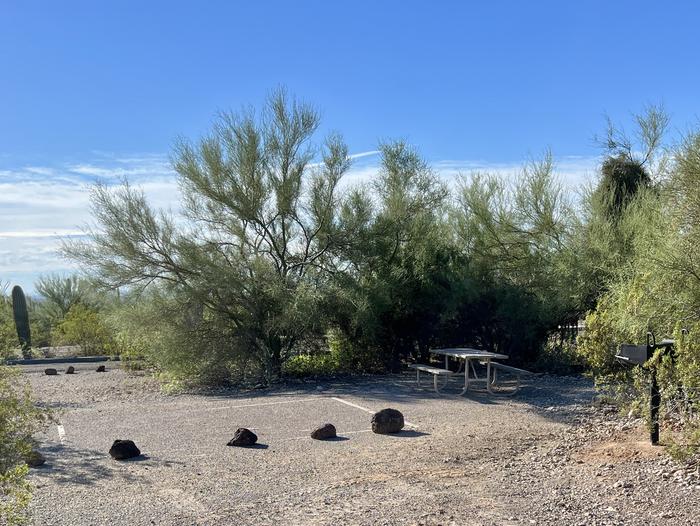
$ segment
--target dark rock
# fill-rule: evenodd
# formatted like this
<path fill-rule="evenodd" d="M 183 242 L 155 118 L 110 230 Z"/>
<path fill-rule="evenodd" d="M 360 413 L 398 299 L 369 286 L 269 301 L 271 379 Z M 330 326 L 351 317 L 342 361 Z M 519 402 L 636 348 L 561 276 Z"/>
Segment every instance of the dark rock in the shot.
<path fill-rule="evenodd" d="M 239 428 L 235 433 L 233 438 L 226 445 L 230 446 L 246 447 L 254 445 L 257 441 L 257 435 L 248 429 L 246 428 Z"/>
<path fill-rule="evenodd" d="M 106 372 L 106 367 L 103 365 L 101 365 L 97 367 L 96 372 Z"/>
<path fill-rule="evenodd" d="M 43 455 L 39 452 L 33 449 L 24 459 L 26 463 L 29 467 L 34 468 L 42 466 L 46 461 Z"/>
<path fill-rule="evenodd" d="M 398 433 L 404 426 L 404 418 L 401 412 L 395 409 L 388 408 L 380 411 L 374 414 L 371 419 L 372 431 L 379 434 L 385 434 Z"/>
<path fill-rule="evenodd" d="M 74 374 L 75 372 L 75 368 L 72 366 L 70 366 L 66 369 L 65 374 Z"/>
<path fill-rule="evenodd" d="M 124 460 L 140 456 L 141 452 L 132 440 L 115 440 L 109 451 L 111 457 L 116 460 Z"/>
<path fill-rule="evenodd" d="M 57 375 L 58 373 L 56 369 L 52 368 L 48 368 L 46 369 L 45 370 L 45 375 Z"/>
<path fill-rule="evenodd" d="M 330 423 L 325 423 L 311 433 L 311 438 L 318 440 L 324 440 L 337 437 L 336 429 L 334 425 Z"/>

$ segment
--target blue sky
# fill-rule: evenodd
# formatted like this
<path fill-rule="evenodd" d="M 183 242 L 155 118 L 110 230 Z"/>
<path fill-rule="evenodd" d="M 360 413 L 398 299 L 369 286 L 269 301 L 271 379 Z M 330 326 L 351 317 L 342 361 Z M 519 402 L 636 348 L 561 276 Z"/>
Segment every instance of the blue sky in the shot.
<path fill-rule="evenodd" d="M 55 256 L 55 234 L 72 234 L 89 219 L 86 184 L 100 176 L 109 179 L 123 173 L 146 185 L 150 195 L 165 207 L 177 197 L 166 158 L 177 136 L 196 137 L 207 131 L 217 111 L 259 104 L 270 90 L 280 85 L 322 109 L 324 130 L 342 131 L 353 153 L 373 151 L 379 140 L 402 137 L 415 144 L 445 177 L 476 167 L 512 172 L 521 161 L 551 148 L 566 179 L 580 181 L 593 177 L 598 149 L 591 138 L 604 127 L 604 113 L 623 124 L 647 103 L 664 103 L 679 131 L 697 123 L 700 45 L 696 36 L 700 10 L 694 2 L 498 2 L 413 2 L 409 1 L 337 2 L 159 2 L 0 1 L 0 280 L 29 285 L 38 273 L 70 268 Z M 377 160 L 368 155 L 356 164 L 356 175 L 370 177 Z"/>

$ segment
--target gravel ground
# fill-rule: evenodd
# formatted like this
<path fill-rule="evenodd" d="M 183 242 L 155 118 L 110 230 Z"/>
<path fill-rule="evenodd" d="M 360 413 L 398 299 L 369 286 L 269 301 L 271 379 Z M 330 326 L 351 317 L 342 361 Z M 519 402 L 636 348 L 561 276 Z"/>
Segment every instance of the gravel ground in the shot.
<path fill-rule="evenodd" d="M 36 488 L 31 512 L 36 525 L 237 525 L 241 524 L 484 525 L 667 525 L 700 524 L 700 475 L 697 469 L 672 463 L 659 448 L 648 446 L 641 422 L 618 417 L 613 408 L 595 408 L 590 404 L 594 394 L 588 381 L 578 378 L 538 377 L 511 399 L 476 392 L 459 398 L 456 384 L 444 397 L 415 387 L 412 374 L 290 386 L 266 390 L 178 395 L 163 395 L 152 378 L 129 375 L 112 365 L 106 373 L 94 373 L 94 364 L 76 364 L 77 375 L 43 376 L 43 367 L 24 367 L 38 398 L 58 411 L 58 421 L 41 438 L 47 466 L 32 471 L 31 480 Z M 369 428 L 370 412 L 386 407 L 398 408 L 412 425 L 397 436 L 374 435 Z M 133 439 L 145 455 L 136 461 L 115 462 L 106 454 L 113 439 Z M 254 429 L 262 445 L 253 449 L 230 448 L 225 445 L 239 426 Z M 327 442 L 312 441 L 308 436 L 312 428 L 328 420 L 336 425 L 340 439 Z"/>

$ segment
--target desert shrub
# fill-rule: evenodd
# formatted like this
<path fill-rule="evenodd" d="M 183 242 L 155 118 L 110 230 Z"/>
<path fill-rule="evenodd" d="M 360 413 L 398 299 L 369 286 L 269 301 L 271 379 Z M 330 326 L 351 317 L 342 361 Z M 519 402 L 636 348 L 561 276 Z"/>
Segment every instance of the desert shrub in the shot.
<path fill-rule="evenodd" d="M 636 195 L 617 213 L 616 226 L 621 238 L 626 238 L 624 254 L 614 271 L 609 272 L 604 292 L 587 318 L 587 331 L 580 339 L 580 348 L 598 376 L 599 383 L 606 382 L 617 387 L 631 407 L 638 407 L 643 415 L 648 405 L 648 375 L 642 368 L 626 369 L 615 362 L 614 355 L 622 342 L 645 344 L 647 331 L 653 332 L 658 340 L 665 337 L 675 337 L 674 355 L 654 356 L 663 399 L 662 416 L 686 432 L 674 446 L 674 454 L 691 454 L 697 447 L 697 411 L 700 399 L 700 270 L 698 255 L 700 204 L 700 135 L 692 134 L 674 151 L 673 160 L 664 176 L 651 191 L 638 190 Z"/>
<path fill-rule="evenodd" d="M 28 470 L 24 460 L 32 450 L 33 444 L 32 435 L 43 427 L 49 417 L 48 413 L 35 405 L 28 387 L 20 382 L 18 372 L 10 368 L 0 366 L 0 519 L 10 524 L 18 524 L 24 522 L 25 517 L 24 513 L 31 497 L 31 487 L 25 479 Z"/>
<path fill-rule="evenodd" d="M 7 296 L 0 296 L 0 364 L 6 360 L 21 357 L 19 342 L 15 325 L 13 318 L 11 303 Z"/>
<path fill-rule="evenodd" d="M 283 370 L 285 376 L 296 377 L 303 377 L 330 376 L 338 374 L 374 373 L 385 371 L 386 364 L 382 361 L 382 350 L 370 348 L 361 349 L 357 343 L 351 342 L 343 332 L 337 329 L 330 329 L 326 334 L 325 338 L 315 342 L 315 348 L 306 353 L 297 355 L 289 359 L 284 365 Z"/>
<path fill-rule="evenodd" d="M 283 367 L 283 372 L 285 376 L 292 377 L 306 377 L 331 376 L 340 372 L 339 364 L 335 357 L 330 353 L 325 353 L 321 354 L 301 354 L 293 357 L 286 361 Z"/>
<path fill-rule="evenodd" d="M 532 370 L 554 374 L 565 375 L 579 374 L 588 371 L 588 362 L 581 352 L 575 340 L 566 340 L 562 341 L 557 335 L 552 335 L 548 340 L 542 349 L 538 354 L 537 358 L 532 364 Z"/>
<path fill-rule="evenodd" d="M 81 349 L 81 354 L 89 356 L 104 353 L 113 353 L 114 341 L 113 335 L 99 313 L 82 304 L 78 303 L 71 307 L 64 318 L 56 327 L 53 337 L 53 345 L 79 345 Z"/>

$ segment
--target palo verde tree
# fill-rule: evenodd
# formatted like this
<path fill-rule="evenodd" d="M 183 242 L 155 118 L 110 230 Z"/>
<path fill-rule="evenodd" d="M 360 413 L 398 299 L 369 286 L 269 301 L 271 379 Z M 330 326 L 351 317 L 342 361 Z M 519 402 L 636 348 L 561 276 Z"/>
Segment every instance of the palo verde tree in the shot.
<path fill-rule="evenodd" d="M 64 318 L 72 307 L 79 303 L 95 303 L 90 297 L 90 287 L 88 281 L 76 275 L 66 276 L 65 277 L 57 274 L 42 275 L 37 281 L 35 285 L 37 292 L 42 299 L 42 307 L 45 311 L 45 316 L 54 321 Z"/>
<path fill-rule="evenodd" d="M 533 360 L 550 331 L 576 313 L 576 292 L 567 263 L 573 256 L 570 247 L 575 218 L 571 203 L 555 174 L 552 156 L 548 153 L 542 160 L 527 163 L 513 184 L 494 174 L 474 174 L 469 178 L 462 178 L 451 220 L 455 242 L 469 261 L 468 276 L 478 284 L 470 302 L 465 302 L 461 326 L 469 326 L 478 345 L 507 352 L 520 360 Z"/>
<path fill-rule="evenodd" d="M 111 288 L 125 286 L 133 290 L 158 287 L 174 299 L 173 319 L 179 319 L 179 328 L 201 338 L 183 355 L 190 360 L 207 359 L 207 353 L 215 354 L 221 363 L 243 354 L 253 355 L 270 381 L 280 375 L 281 364 L 316 326 L 324 281 L 335 271 L 335 250 L 346 238 L 338 220 L 339 200 L 338 183 L 349 167 L 348 149 L 340 137 L 331 134 L 320 147 L 313 142 L 319 123 L 319 114 L 313 107 L 290 98 L 283 89 L 273 93 L 258 116 L 253 110 L 221 115 L 210 134 L 196 143 L 182 140 L 175 150 L 172 162 L 180 184 L 184 217 L 178 218 L 151 209 L 143 193 L 125 182 L 118 190 L 100 184 L 93 189 L 92 207 L 97 223 L 88 233 L 89 241 L 65 244 L 65 254 L 81 262 L 98 283 Z"/>
<path fill-rule="evenodd" d="M 400 359 L 416 353 L 425 353 L 436 333 L 441 317 L 451 300 L 449 278 L 451 249 L 446 242 L 444 219 L 448 190 L 415 149 L 402 141 L 380 144 L 381 161 L 378 175 L 367 187 L 355 189 L 344 203 L 342 218 L 346 231 L 353 232 L 353 243 L 346 245 L 343 255 L 348 267 L 337 278 L 344 280 L 340 287 L 340 297 L 346 301 L 334 309 L 341 314 L 339 324 L 348 341 L 353 342 L 357 357 L 370 350 L 369 358 L 390 369 L 399 369 Z"/>
<path fill-rule="evenodd" d="M 662 107 L 650 106 L 641 113 L 634 116 L 635 125 L 633 133 L 629 133 L 609 120 L 605 137 L 599 141 L 604 153 L 597 185 L 586 193 L 581 210 L 580 232 L 575 242 L 577 246 L 579 274 L 586 279 L 582 281 L 586 289 L 584 304 L 586 310 L 592 309 L 620 268 L 626 267 L 633 257 L 635 227 L 628 220 L 628 208 L 636 206 L 637 198 L 645 199 L 645 193 L 658 191 L 667 171 L 669 159 L 664 153 L 664 136 L 670 120 Z"/>

